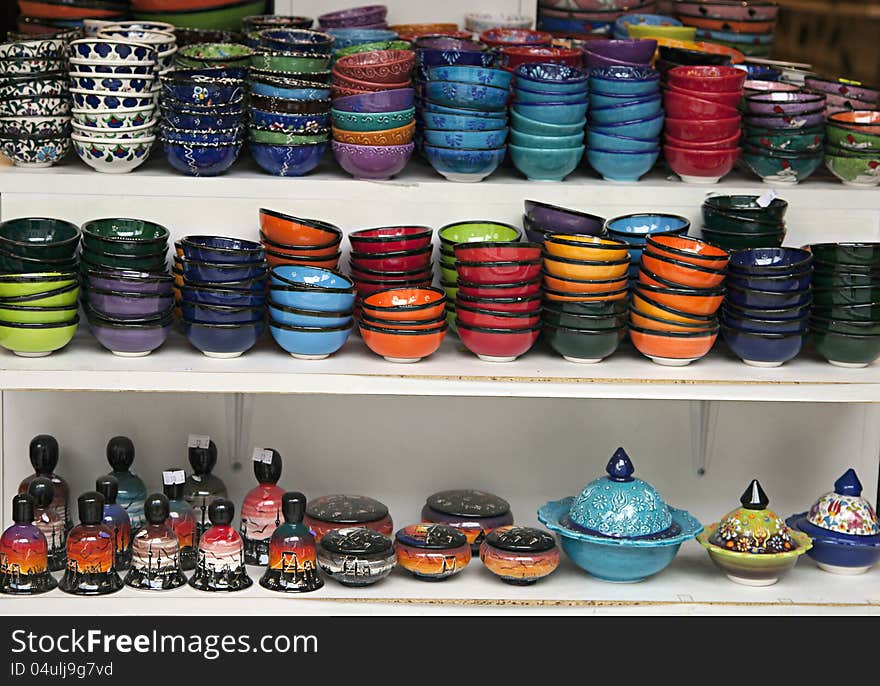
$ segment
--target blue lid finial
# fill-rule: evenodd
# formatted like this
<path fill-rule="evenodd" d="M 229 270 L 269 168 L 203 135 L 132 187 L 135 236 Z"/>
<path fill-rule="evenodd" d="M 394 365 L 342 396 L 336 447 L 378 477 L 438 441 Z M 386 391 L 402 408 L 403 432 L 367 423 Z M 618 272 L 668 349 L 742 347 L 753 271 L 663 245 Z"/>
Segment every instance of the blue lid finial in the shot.
<path fill-rule="evenodd" d="M 855 471 L 850 467 L 842 476 L 835 481 L 834 486 L 835 493 L 839 495 L 852 496 L 860 496 L 862 492 L 862 485 Z"/>
<path fill-rule="evenodd" d="M 628 482 L 633 480 L 632 475 L 634 471 L 633 465 L 625 450 L 620 446 L 615 452 L 605 468 L 611 480 L 621 482 Z"/>

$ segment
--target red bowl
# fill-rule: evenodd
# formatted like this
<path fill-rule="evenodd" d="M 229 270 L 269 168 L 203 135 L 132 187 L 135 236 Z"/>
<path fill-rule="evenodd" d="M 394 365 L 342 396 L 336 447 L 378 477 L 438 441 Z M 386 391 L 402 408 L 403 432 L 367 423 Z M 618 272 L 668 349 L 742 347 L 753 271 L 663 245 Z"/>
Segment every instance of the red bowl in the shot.
<path fill-rule="evenodd" d="M 690 90 L 708 92 L 741 91 L 748 75 L 746 71 L 731 66 L 678 66 L 668 71 L 666 78 L 669 83 L 678 87 Z"/>
<path fill-rule="evenodd" d="M 512 71 L 519 65 L 524 64 L 549 62 L 569 65 L 575 67 L 583 67 L 583 53 L 578 49 L 570 48 L 532 47 L 514 46 L 512 47 L 502 47 L 500 60 L 503 68 Z"/>
<path fill-rule="evenodd" d="M 468 262 L 456 260 L 455 267 L 460 278 L 469 283 L 482 285 L 491 284 L 512 284 L 535 279 L 540 275 L 542 259 L 524 261 L 492 262 Z"/>
<path fill-rule="evenodd" d="M 398 281 L 358 279 L 352 276 L 359 299 L 360 298 L 365 298 L 374 293 L 391 288 L 427 288 L 431 286 L 432 279 Z"/>
<path fill-rule="evenodd" d="M 525 242 L 488 242 L 461 243 L 454 246 L 455 259 L 472 262 L 527 261 L 540 259 L 542 247 L 539 243 Z"/>
<path fill-rule="evenodd" d="M 413 250 L 397 251 L 380 254 L 363 253 L 351 251 L 350 260 L 352 266 L 362 270 L 393 271 L 408 271 L 425 268 L 431 264 L 433 247 L 429 245 L 424 247 Z"/>
<path fill-rule="evenodd" d="M 350 271 L 352 278 L 370 281 L 406 281 L 431 279 L 433 276 L 433 271 L 431 267 L 412 270 L 393 271 L 373 270 L 362 269 L 350 264 Z"/>
<path fill-rule="evenodd" d="M 530 297 L 540 293 L 542 284 L 541 279 L 537 278 L 532 280 L 515 283 L 491 284 L 476 284 L 463 279 L 459 275 L 458 286 L 458 295 L 479 298 L 509 298 Z"/>
<path fill-rule="evenodd" d="M 693 143 L 715 141 L 729 138 L 740 133 L 741 121 L 739 115 L 733 117 L 718 119 L 709 119 L 697 120 L 668 117 L 665 120 L 665 130 L 668 134 L 676 139 Z"/>
<path fill-rule="evenodd" d="M 716 150 L 698 150 L 665 145 L 664 150 L 664 156 L 670 168 L 686 181 L 685 177 L 704 180 L 711 179 L 717 180 L 728 174 L 732 169 L 739 154 L 739 148 Z"/>
<path fill-rule="evenodd" d="M 672 84 L 667 84 L 666 92 L 673 92 L 690 97 L 694 97 L 722 104 L 729 107 L 736 108 L 738 107 L 743 98 L 743 91 L 738 91 L 722 92 L 696 91 L 679 87 Z"/>
<path fill-rule="evenodd" d="M 544 297 L 540 294 L 524 297 L 502 298 L 485 297 L 485 298 L 466 296 L 459 291 L 456 298 L 456 305 L 460 304 L 469 307 L 486 311 L 497 312 L 507 312 L 530 313 L 540 311 Z"/>
<path fill-rule="evenodd" d="M 458 321 L 456 328 L 461 341 L 467 349 L 474 353 L 482 360 L 494 362 L 508 362 L 512 361 L 529 350 L 537 340 L 542 328 L 540 324 L 528 329 L 518 329 L 489 328 L 473 327 Z"/>
<path fill-rule="evenodd" d="M 680 148 L 700 150 L 717 150 L 734 148 L 738 146 L 740 138 L 740 133 L 738 132 L 731 137 L 714 141 L 700 142 L 695 142 L 682 140 L 675 138 L 668 134 L 663 135 L 664 145 L 667 145 Z"/>
<path fill-rule="evenodd" d="M 334 66 L 334 70 L 350 79 L 375 83 L 390 84 L 409 81 L 415 61 L 415 53 L 410 50 L 374 50 L 345 56 L 338 59 Z"/>
<path fill-rule="evenodd" d="M 353 251 L 362 254 L 371 254 L 415 250 L 431 245 L 433 229 L 423 226 L 398 226 L 394 227 L 383 227 L 360 230 L 349 234 L 349 239 Z"/>
<path fill-rule="evenodd" d="M 713 101 L 682 94 L 675 91 L 668 90 L 664 93 L 663 102 L 665 111 L 671 118 L 696 120 L 717 119 L 725 119 L 739 116 L 739 112 L 736 108 L 727 106 Z"/>
<path fill-rule="evenodd" d="M 532 328 L 540 323 L 541 319 L 540 311 L 530 312 L 501 312 L 468 307 L 463 302 L 456 302 L 456 311 L 457 321 L 469 326 L 485 328 L 520 329 Z"/>

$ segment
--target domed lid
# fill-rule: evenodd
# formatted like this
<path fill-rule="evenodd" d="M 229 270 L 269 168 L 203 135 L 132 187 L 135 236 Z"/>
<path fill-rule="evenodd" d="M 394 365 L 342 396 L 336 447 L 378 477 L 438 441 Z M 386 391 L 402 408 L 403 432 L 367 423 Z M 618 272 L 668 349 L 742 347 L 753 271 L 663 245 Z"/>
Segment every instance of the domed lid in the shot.
<path fill-rule="evenodd" d="M 427 506 L 434 510 L 449 515 L 459 517 L 486 518 L 502 516 L 510 512 L 510 506 L 507 501 L 491 493 L 469 489 L 458 489 L 439 492 L 432 495 L 427 499 Z"/>
<path fill-rule="evenodd" d="M 465 535 L 456 529 L 442 524 L 416 524 L 400 529 L 396 534 L 396 540 L 402 544 L 416 548 L 425 549 L 443 550 L 457 548 L 467 544 L 467 539 Z"/>
<path fill-rule="evenodd" d="M 388 515 L 388 508 L 382 503 L 370 497 L 354 495 L 331 495 L 318 498 L 309 502 L 305 513 L 313 519 L 333 523 L 346 523 L 357 524 L 381 520 Z"/>
<path fill-rule="evenodd" d="M 552 550 L 556 545 L 554 537 L 547 532 L 536 528 L 510 525 L 496 528 L 485 539 L 487 544 L 504 551 L 524 553 L 538 553 Z"/>
<path fill-rule="evenodd" d="M 618 538 L 637 538 L 653 536 L 670 529 L 673 525 L 673 518 L 668 506 L 651 484 L 633 477 L 634 467 L 624 448 L 618 448 L 606 466 L 607 475 L 588 483 L 574 500 L 567 519 L 571 525 L 590 534 Z"/>
<path fill-rule="evenodd" d="M 392 543 L 390 538 L 379 532 L 365 528 L 344 528 L 329 532 L 320 540 L 320 545 L 329 552 L 348 555 L 372 555 L 386 553 L 391 549 Z"/>
<path fill-rule="evenodd" d="M 757 554 L 770 554 L 786 552 L 796 549 L 798 545 L 791 534 L 791 530 L 775 512 L 767 508 L 769 499 L 757 480 L 753 480 L 741 496 L 740 501 L 742 506 L 728 513 L 718 524 L 708 542 L 734 552 Z"/>
<path fill-rule="evenodd" d="M 823 529 L 850 535 L 874 536 L 880 533 L 880 528 L 875 511 L 868 501 L 861 497 L 862 485 L 855 471 L 850 467 L 834 484 L 834 491 L 822 495 L 811 508 L 807 518 L 810 523 Z"/>

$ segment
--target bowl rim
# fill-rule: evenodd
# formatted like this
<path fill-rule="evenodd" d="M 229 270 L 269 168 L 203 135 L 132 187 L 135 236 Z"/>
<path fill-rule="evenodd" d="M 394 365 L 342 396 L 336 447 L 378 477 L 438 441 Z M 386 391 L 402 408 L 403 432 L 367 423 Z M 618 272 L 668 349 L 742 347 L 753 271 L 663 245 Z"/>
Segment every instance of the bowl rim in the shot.
<path fill-rule="evenodd" d="M 36 329 L 59 329 L 72 327 L 76 327 L 80 321 L 78 313 L 73 319 L 62 322 L 50 323 L 27 323 L 9 322 L 0 320 L 0 327 L 5 328 Z"/>
<path fill-rule="evenodd" d="M 500 260 L 494 261 L 490 260 L 480 261 L 455 260 L 455 268 L 462 266 L 469 268 L 488 268 L 497 267 L 520 266 L 536 266 L 541 265 L 543 261 L 543 257 L 530 260 Z"/>
<path fill-rule="evenodd" d="M 353 316 L 354 308 L 343 311 L 326 311 L 310 310 L 282 304 L 273 301 L 269 296 L 264 304 L 268 307 L 277 309 L 288 313 L 306 316 L 312 316 L 320 318 L 334 318 L 349 317 Z"/>
<path fill-rule="evenodd" d="M 82 226 L 81 230 L 83 235 L 101 241 L 125 243 L 137 243 L 141 244 L 158 243 L 167 243 L 170 236 L 170 232 L 165 226 L 149 220 L 121 217 L 105 217 L 87 221 Z M 157 227 L 161 230 L 158 237 L 146 239 L 135 237 L 128 237 L 116 235 L 110 236 L 104 236 L 93 231 L 91 227 L 99 222 L 108 222 L 124 221 L 139 222 Z"/>
<path fill-rule="evenodd" d="M 350 265 L 351 277 L 356 280 L 355 273 L 364 275 L 368 281 L 374 280 L 380 281 L 385 280 L 389 281 L 394 279 L 386 277 L 408 277 L 404 280 L 411 280 L 419 276 L 423 275 L 427 278 L 433 276 L 433 265 L 429 262 L 426 266 L 415 269 L 407 270 L 384 270 L 364 268 L 354 265 Z"/>
<path fill-rule="evenodd" d="M 746 331 L 720 322 L 720 330 L 726 336 L 730 332 L 734 333 L 735 335 L 761 339 L 781 340 L 791 338 L 804 338 L 807 334 L 807 328 L 791 333 L 769 332 L 758 332 Z"/>
<path fill-rule="evenodd" d="M 380 311 L 408 312 L 431 308 L 448 302 L 448 297 L 446 293 L 443 289 L 432 286 L 425 286 L 423 287 L 395 287 L 385 288 L 372 292 L 363 298 L 362 303 L 362 307 L 366 307 L 373 310 Z M 369 304 L 367 301 L 377 295 L 398 290 L 405 290 L 426 291 L 434 293 L 440 296 L 438 299 L 427 303 L 408 305 L 377 305 Z"/>
<path fill-rule="evenodd" d="M 305 246 L 305 245 L 288 244 L 280 243 L 269 238 L 266 235 L 261 229 L 259 232 L 261 245 L 267 250 L 272 248 L 286 250 L 308 251 L 317 250 L 325 250 L 339 246 L 342 240 L 342 234 L 340 234 L 326 244 L 314 245 Z"/>
<path fill-rule="evenodd" d="M 470 296 L 466 294 L 458 293 L 455 303 L 457 308 L 459 301 L 463 303 L 469 302 L 473 302 L 477 304 L 484 303 L 509 304 L 518 304 L 529 303 L 537 301 L 541 301 L 543 297 L 540 291 L 532 295 L 526 296 L 496 297 Z"/>
<path fill-rule="evenodd" d="M 346 324 L 336 326 L 318 327 L 309 327 L 286 324 L 277 321 L 269 317 L 267 321 L 269 327 L 299 333 L 314 333 L 312 334 L 326 333 L 347 332 L 353 330 L 355 321 L 351 321 Z"/>
<path fill-rule="evenodd" d="M 804 289 L 783 292 L 752 288 L 745 288 L 735 283 L 725 284 L 729 290 L 739 291 L 745 293 L 751 293 L 759 295 L 767 295 L 779 297 L 785 296 L 790 297 L 797 295 L 802 296 L 806 294 L 810 294 L 815 290 L 810 286 Z M 812 296 L 803 304 L 805 305 L 812 302 Z M 838 290 L 835 288 L 830 288 L 826 290 Z"/>
<path fill-rule="evenodd" d="M 418 256 L 428 253 L 429 254 L 433 252 L 434 246 L 429 244 L 419 248 L 407 250 L 390 251 L 382 253 L 364 253 L 353 250 L 350 250 L 349 257 L 356 260 L 363 259 L 391 259 L 403 257 Z"/>
<path fill-rule="evenodd" d="M 541 249 L 542 244 L 536 242 L 526 241 L 479 241 L 475 242 L 462 242 L 454 244 L 454 251 L 462 250 L 463 251 L 475 249 L 500 248 L 500 249 L 515 248 Z"/>
<path fill-rule="evenodd" d="M 691 241 L 698 245 L 723 252 L 723 255 L 707 255 L 695 254 L 682 249 L 670 246 L 666 246 L 656 240 L 657 234 L 647 234 L 645 245 L 646 250 L 649 246 L 655 246 L 658 250 L 670 252 L 679 255 L 712 262 L 729 262 L 729 251 L 702 240 L 688 236 L 676 236 L 680 238 Z"/>
<path fill-rule="evenodd" d="M 181 297 L 178 304 L 185 304 L 194 307 L 225 313 L 230 313 L 248 310 L 257 310 L 261 311 L 265 309 L 264 304 L 256 305 L 225 305 L 209 303 L 201 303 L 194 301 L 187 300 Z"/>
<path fill-rule="evenodd" d="M 399 329 L 376 327 L 368 323 L 363 322 L 362 320 L 357 323 L 359 329 L 365 329 L 371 333 L 375 333 L 394 336 L 401 335 L 434 335 L 448 331 L 448 323 L 445 314 L 436 327 L 425 329 Z"/>
<path fill-rule="evenodd" d="M 41 272 L 20 274 L 12 273 L 0 273 L 0 284 L 37 283 L 46 283 L 62 281 L 73 281 L 78 286 L 78 276 L 76 271 L 45 272 Z"/>
<path fill-rule="evenodd" d="M 233 254 L 262 253 L 264 248 L 258 242 L 231 237 L 201 234 L 194 235 L 188 235 L 180 239 L 179 243 L 184 246 L 190 246 L 194 248 L 225 254 Z M 210 246 L 198 243 L 199 239 L 226 240 L 234 241 L 255 246 L 238 248 Z"/>
<path fill-rule="evenodd" d="M 599 261 L 593 260 L 581 260 L 550 255 L 545 253 L 543 257 L 544 262 L 550 261 L 589 267 L 594 266 L 617 266 L 631 263 L 631 257 L 628 250 L 625 258 L 613 261 L 609 260 L 607 261 L 603 260 Z"/>
<path fill-rule="evenodd" d="M 96 293 L 102 295 L 116 296 L 135 299 L 153 299 L 157 300 L 162 299 L 173 299 L 174 295 L 170 292 L 164 293 L 148 293 L 96 288 L 89 286 L 84 286 L 83 291 L 87 293 Z"/>
<path fill-rule="evenodd" d="M 449 284 L 459 288 L 463 287 L 474 288 L 495 288 L 497 289 L 530 286 L 541 283 L 541 277 L 539 276 L 532 279 L 522 281 L 497 284 L 478 284 L 459 279 L 455 284 Z"/>
<path fill-rule="evenodd" d="M 361 229 L 352 232 L 348 234 L 350 244 L 356 241 L 366 243 L 379 243 L 410 240 L 414 240 L 432 236 L 434 230 L 431 227 L 418 225 L 399 225 L 395 226 L 383 226 Z M 359 235 L 367 232 L 381 230 L 384 229 L 418 229 L 418 231 L 412 234 L 393 236 L 367 236 Z"/>
<path fill-rule="evenodd" d="M 78 242 L 81 235 L 81 231 L 80 227 L 72 222 L 60 219 L 49 217 L 17 217 L 0 222 L 0 241 L 14 245 L 24 247 L 39 247 L 52 248 L 61 246 L 65 246 L 69 243 Z M 24 241 L 18 241 L 3 234 L 3 231 L 11 224 L 26 220 L 40 220 L 54 222 L 71 227 L 75 229 L 74 235 L 68 238 L 63 239 L 46 243 L 32 243 Z"/>
<path fill-rule="evenodd" d="M 686 331 L 661 331 L 648 329 L 635 325 L 629 322 L 629 329 L 644 335 L 650 335 L 662 337 L 691 339 L 689 338 L 716 338 L 722 326 L 719 322 L 712 327 L 702 331 L 696 331 L 692 332 Z"/>
<path fill-rule="evenodd" d="M 471 224 L 480 224 L 499 227 L 503 227 L 506 229 L 512 229 L 518 237 L 522 237 L 523 230 L 507 223 L 492 220 L 480 219 L 467 219 L 465 220 L 460 220 L 444 225 L 437 230 L 438 237 L 442 244 L 455 245 L 458 243 L 468 241 L 453 241 L 443 235 L 443 232 L 454 227 Z"/>
<path fill-rule="evenodd" d="M 536 325 L 529 327 L 514 329 L 508 329 L 496 327 L 485 327 L 468 325 L 457 321 L 456 328 L 462 328 L 469 331 L 474 331 L 484 333 L 489 333 L 495 335 L 521 335 L 526 334 L 539 333 L 543 327 L 543 322 L 540 322 Z"/>
<path fill-rule="evenodd" d="M 688 313 L 657 301 L 649 296 L 647 296 L 640 292 L 637 285 L 633 290 L 634 295 L 636 295 L 647 302 L 649 305 L 670 313 L 693 319 L 702 319 L 708 321 L 718 318 L 715 314 L 711 315 L 701 315 Z"/>
<path fill-rule="evenodd" d="M 671 264 L 680 267 L 685 267 L 694 271 L 714 275 L 719 275 L 723 276 L 729 274 L 726 266 L 720 269 L 713 268 L 687 262 L 669 257 L 653 252 L 646 248 L 643 252 L 642 257 L 647 257 Z"/>
<path fill-rule="evenodd" d="M 685 297 L 704 297 L 708 298 L 724 296 L 725 291 L 724 287 L 704 288 L 706 289 L 696 288 L 680 287 L 676 288 L 666 287 L 658 287 L 640 283 L 638 288 L 648 289 L 649 292 L 661 292 L 665 295 L 673 295 Z"/>
<path fill-rule="evenodd" d="M 371 315 L 362 311 L 359 317 L 359 321 L 373 325 L 377 323 L 390 324 L 394 324 L 410 326 L 420 326 L 429 324 L 438 325 L 446 321 L 446 312 L 444 311 L 440 316 L 429 319 L 419 320 L 389 320 Z M 379 328 L 390 328 L 388 327 L 376 327 Z M 402 331 L 407 329 L 398 329 Z"/>
<path fill-rule="evenodd" d="M 26 312 L 55 312 L 74 311 L 78 310 L 79 305 L 76 303 L 70 305 L 50 306 L 19 305 L 12 303 L 8 303 L 0 302 L 0 310 L 10 310 Z"/>
<path fill-rule="evenodd" d="M 687 233 L 691 227 L 691 220 L 684 216 L 670 213 L 642 212 L 637 212 L 620 215 L 606 219 L 603 224 L 603 229 L 607 232 L 630 236 L 647 236 L 655 234 L 667 234 L 680 235 L 680 233 Z M 619 220 L 640 218 L 645 217 L 669 218 L 679 220 L 683 222 L 685 226 L 675 229 L 671 229 L 667 231 L 647 232 L 643 234 L 626 231 L 619 229 L 612 228 L 611 223 Z"/>
<path fill-rule="evenodd" d="M 626 287 L 613 291 L 606 291 L 594 293 L 586 293 L 562 291 L 545 287 L 543 290 L 545 294 L 559 295 L 569 297 L 586 297 L 593 301 L 602 296 L 609 296 L 614 295 L 627 294 L 630 290 L 630 286 L 624 286 Z M 616 300 L 617 298 L 610 298 L 607 300 Z"/>
<path fill-rule="evenodd" d="M 661 318 L 653 314 L 639 311 L 631 302 L 628 307 L 628 313 L 637 315 L 654 321 L 660 323 L 664 322 L 690 329 L 707 331 L 707 324 L 714 322 L 716 326 L 718 322 L 716 315 L 712 315 L 707 323 L 678 322 L 674 320 Z M 629 324 L 631 320 L 628 319 L 627 324 Z M 574 316 L 584 316 L 582 315 L 571 315 Z M 615 315 L 606 315 L 609 316 L 617 316 Z"/>
<path fill-rule="evenodd" d="M 568 234 L 552 232 L 545 237 L 544 246 L 548 243 L 563 245 L 573 247 L 584 247 L 589 249 L 604 250 L 627 250 L 632 249 L 630 245 L 622 241 L 601 235 L 585 234 Z M 589 238 L 596 239 L 597 242 L 571 240 L 573 236 L 581 236 Z M 607 245 L 597 241 L 611 241 Z"/>
<path fill-rule="evenodd" d="M 259 210 L 259 215 L 266 215 L 287 222 L 297 224 L 301 224 L 311 229 L 313 229 L 336 236 L 337 235 L 341 236 L 343 233 L 342 229 L 332 224 L 317 219 L 303 218 L 283 213 L 283 212 L 262 207 Z"/>
<path fill-rule="evenodd" d="M 249 322 L 235 323 L 215 323 L 197 322 L 182 316 L 180 321 L 185 325 L 206 328 L 211 328 L 225 330 L 229 330 L 242 328 L 257 328 L 263 326 L 264 322 L 263 320 L 258 320 Z"/>
<path fill-rule="evenodd" d="M 337 263 L 342 254 L 342 250 L 337 250 L 334 254 L 324 256 L 318 255 L 292 255 L 282 252 L 278 252 L 267 247 L 265 250 L 266 255 L 284 260 L 289 264 L 295 266 L 300 262 L 333 262 Z M 302 264 L 299 266 L 312 266 L 314 265 Z M 280 267 L 285 265 L 276 265 Z"/>
<path fill-rule="evenodd" d="M 523 312 L 513 311 L 495 311 L 477 307 L 472 307 L 463 303 L 456 302 L 456 311 L 462 310 L 474 313 L 513 319 L 521 318 L 528 319 L 528 318 L 541 317 L 542 308 Z"/>
<path fill-rule="evenodd" d="M 329 273 L 343 280 L 350 285 L 344 288 L 332 287 L 324 287 L 293 281 L 277 273 L 277 269 L 274 265 L 267 270 L 268 277 L 277 279 L 283 283 L 281 285 L 292 287 L 295 290 L 303 290 L 320 292 L 341 293 L 350 293 L 354 288 L 354 282 L 351 278 L 336 270 L 319 267 L 311 267 L 307 264 L 302 266 Z M 275 288 L 276 284 L 270 284 L 270 289 Z"/>

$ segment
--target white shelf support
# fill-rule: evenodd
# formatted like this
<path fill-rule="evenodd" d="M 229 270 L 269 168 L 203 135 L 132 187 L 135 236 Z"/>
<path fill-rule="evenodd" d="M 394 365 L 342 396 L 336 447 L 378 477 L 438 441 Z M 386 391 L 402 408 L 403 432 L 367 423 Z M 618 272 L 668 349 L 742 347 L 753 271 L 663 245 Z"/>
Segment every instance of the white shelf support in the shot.
<path fill-rule="evenodd" d="M 706 475 L 709 466 L 717 422 L 719 401 L 709 400 L 690 401 L 690 432 L 692 461 L 694 471 L 699 478 Z"/>

